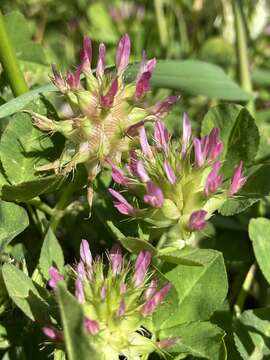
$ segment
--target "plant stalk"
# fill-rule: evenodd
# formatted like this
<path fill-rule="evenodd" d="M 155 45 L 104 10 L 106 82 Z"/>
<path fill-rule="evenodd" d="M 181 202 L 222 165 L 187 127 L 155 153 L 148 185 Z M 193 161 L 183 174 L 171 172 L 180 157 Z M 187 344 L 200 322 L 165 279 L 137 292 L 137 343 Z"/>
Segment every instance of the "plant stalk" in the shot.
<path fill-rule="evenodd" d="M 235 24 L 236 39 L 237 51 L 237 55 L 241 87 L 248 93 L 252 93 L 253 88 L 251 78 L 249 66 L 249 62 L 247 40 L 247 36 L 246 32 L 244 16 L 242 8 L 241 0 L 232 0 L 234 14 Z M 255 111 L 254 102 L 252 99 L 247 105 L 247 107 L 254 116 Z"/>
<path fill-rule="evenodd" d="M 234 307 L 234 311 L 236 316 L 239 317 L 241 314 L 245 301 L 250 289 L 255 276 L 256 270 L 256 265 L 254 262 L 250 268 L 247 273 L 236 301 Z"/>
<path fill-rule="evenodd" d="M 16 97 L 25 93 L 28 92 L 28 87 L 24 78 L 23 74 L 20 69 L 19 64 L 16 57 L 16 54 L 6 29 L 4 17 L 0 9 L 0 61 L 4 70 L 4 72 L 9 82 L 13 94 L 15 98 Z"/>

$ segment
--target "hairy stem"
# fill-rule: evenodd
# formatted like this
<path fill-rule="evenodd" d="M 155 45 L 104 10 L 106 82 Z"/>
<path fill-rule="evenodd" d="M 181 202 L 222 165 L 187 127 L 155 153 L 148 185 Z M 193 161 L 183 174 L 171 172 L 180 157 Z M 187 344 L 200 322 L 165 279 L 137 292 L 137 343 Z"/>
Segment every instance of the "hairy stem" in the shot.
<path fill-rule="evenodd" d="M 25 93 L 28 92 L 28 87 L 21 71 L 17 60 L 15 51 L 12 45 L 7 32 L 4 17 L 0 10 L 0 60 L 6 76 L 8 80 L 14 96 L 16 97 Z"/>
<path fill-rule="evenodd" d="M 256 270 L 256 264 L 254 263 L 249 269 L 247 273 L 245 278 L 238 296 L 235 303 L 234 307 L 234 311 L 237 317 L 241 315 L 242 310 L 245 303 L 245 301 L 250 289 L 255 276 Z"/>

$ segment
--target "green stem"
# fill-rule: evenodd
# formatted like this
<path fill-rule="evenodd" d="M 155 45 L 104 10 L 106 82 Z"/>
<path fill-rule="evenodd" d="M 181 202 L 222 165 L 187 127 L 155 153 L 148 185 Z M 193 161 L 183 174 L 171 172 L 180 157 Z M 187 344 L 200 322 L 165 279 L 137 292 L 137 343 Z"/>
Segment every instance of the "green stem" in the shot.
<path fill-rule="evenodd" d="M 64 215 L 64 211 L 68 204 L 70 200 L 70 198 L 74 191 L 76 187 L 76 179 L 73 181 L 71 181 L 61 195 L 58 201 L 53 210 L 53 214 L 51 217 L 50 226 L 54 232 L 57 228 L 60 221 Z"/>
<path fill-rule="evenodd" d="M 235 29 L 237 41 L 237 56 L 240 75 L 240 81 L 242 88 L 246 91 L 250 93 L 252 92 L 252 84 L 249 66 L 248 50 L 247 41 L 247 37 L 245 25 L 244 16 L 242 9 L 241 0 L 232 0 L 234 13 L 235 23 Z M 254 102 L 252 99 L 247 106 L 253 115 L 255 111 Z"/>
<path fill-rule="evenodd" d="M 8 80 L 13 93 L 15 97 L 16 97 L 25 93 L 28 92 L 28 87 L 26 83 L 23 75 L 20 69 L 19 64 L 17 60 L 15 51 L 13 47 L 6 29 L 4 17 L 0 10 L 0 60 L 4 70 L 6 76 Z M 20 29 L 17 30 L 20 31 Z"/>
<path fill-rule="evenodd" d="M 241 314 L 245 301 L 250 289 L 255 276 L 256 269 L 256 265 L 254 262 L 250 268 L 246 275 L 245 279 L 243 283 L 240 291 L 234 306 L 234 311 L 237 317 Z"/>
<path fill-rule="evenodd" d="M 30 204 L 34 206 L 38 209 L 42 211 L 50 216 L 53 216 L 55 211 L 55 210 L 48 205 L 43 202 L 38 198 L 35 198 L 28 201 L 28 204 Z"/>

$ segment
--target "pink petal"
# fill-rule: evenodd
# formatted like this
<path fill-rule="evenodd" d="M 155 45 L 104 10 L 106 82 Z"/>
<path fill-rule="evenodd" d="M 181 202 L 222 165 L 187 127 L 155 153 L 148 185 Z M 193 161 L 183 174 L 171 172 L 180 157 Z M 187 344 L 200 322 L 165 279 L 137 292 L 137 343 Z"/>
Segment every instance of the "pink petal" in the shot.
<path fill-rule="evenodd" d="M 80 256 L 81 260 L 86 266 L 91 267 L 92 265 L 92 255 L 90 249 L 89 244 L 87 240 L 83 239 L 81 242 L 80 247 Z"/>
<path fill-rule="evenodd" d="M 98 334 L 100 328 L 99 327 L 99 323 L 97 321 L 89 319 L 90 318 L 86 318 L 84 321 L 84 326 L 86 331 L 92 335 L 94 335 Z"/>
<path fill-rule="evenodd" d="M 158 305 L 162 303 L 166 296 L 168 292 L 171 288 L 173 286 L 169 282 L 165 284 L 162 289 L 157 292 L 144 306 L 143 309 L 143 315 L 146 316 L 152 314 L 155 310 Z"/>
<path fill-rule="evenodd" d="M 100 102 L 103 107 L 108 108 L 112 107 L 113 105 L 114 99 L 116 94 L 118 90 L 118 80 L 116 77 L 112 82 L 110 87 L 106 95 L 100 97 Z"/>
<path fill-rule="evenodd" d="M 139 138 L 141 147 L 144 154 L 146 156 L 151 159 L 153 158 L 153 154 L 150 146 L 147 139 L 146 132 L 144 127 L 141 127 L 139 131 Z"/>
<path fill-rule="evenodd" d="M 192 132 L 190 121 L 187 113 L 184 113 L 183 116 L 183 125 L 182 142 L 182 157 L 184 157 L 186 153 L 190 143 Z"/>
<path fill-rule="evenodd" d="M 104 44 L 102 42 L 99 46 L 99 55 L 96 69 L 96 73 L 97 77 L 102 77 L 104 73 L 105 65 L 106 48 Z"/>
<path fill-rule="evenodd" d="M 91 39 L 87 37 L 84 37 L 83 43 L 83 47 L 80 53 L 81 61 L 81 68 L 83 72 L 87 72 L 91 70 L 92 51 L 92 48 Z"/>
<path fill-rule="evenodd" d="M 121 39 L 118 45 L 116 56 L 116 65 L 119 72 L 123 72 L 126 68 L 128 65 L 129 61 L 131 44 L 129 36 L 126 33 Z"/>
<path fill-rule="evenodd" d="M 205 218 L 207 214 L 207 212 L 203 210 L 199 210 L 192 213 L 189 220 L 189 226 L 190 230 L 200 230 L 204 229 L 206 225 L 206 221 Z"/>
<path fill-rule="evenodd" d="M 163 206 L 164 198 L 162 190 L 156 185 L 151 181 L 150 180 L 147 184 L 147 192 L 145 196 L 144 194 L 144 202 L 151 206 L 156 208 L 160 208 Z"/>
<path fill-rule="evenodd" d="M 158 149 L 162 149 L 165 153 L 167 153 L 168 147 L 169 137 L 169 133 L 164 124 L 164 123 L 158 120 L 158 121 L 155 122 L 154 135 L 154 136 L 156 143 Z"/>
<path fill-rule="evenodd" d="M 246 183 L 247 177 L 244 177 L 242 173 L 243 163 L 243 161 L 240 161 L 239 165 L 236 167 L 232 178 L 229 190 L 230 195 L 233 195 L 237 193 L 244 185 Z"/>
<path fill-rule="evenodd" d="M 168 179 L 171 184 L 175 184 L 177 179 L 174 172 L 169 163 L 167 160 L 165 160 L 164 165 L 164 170 L 166 175 Z"/>
<path fill-rule="evenodd" d="M 144 281 L 147 271 L 151 262 L 152 256 L 150 252 L 145 250 L 144 250 L 140 252 L 137 258 L 135 263 L 135 267 L 134 282 L 136 287 L 140 286 Z"/>
<path fill-rule="evenodd" d="M 49 266 L 48 272 L 50 277 L 48 283 L 51 288 L 55 288 L 58 282 L 64 280 L 64 277 L 59 273 L 58 269 L 52 266 L 50 268 Z"/>

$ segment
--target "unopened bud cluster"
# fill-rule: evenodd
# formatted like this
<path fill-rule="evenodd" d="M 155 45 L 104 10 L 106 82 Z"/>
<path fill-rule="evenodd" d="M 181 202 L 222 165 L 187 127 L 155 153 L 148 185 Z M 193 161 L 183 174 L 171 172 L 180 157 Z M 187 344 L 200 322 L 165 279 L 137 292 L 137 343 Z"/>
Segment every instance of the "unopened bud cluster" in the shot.
<path fill-rule="evenodd" d="M 156 59 L 147 60 L 144 52 L 136 80 L 128 85 L 124 83 L 124 74 L 129 62 L 131 44 L 128 35 L 124 35 L 118 45 L 116 55 L 116 68 L 113 73 L 111 68 L 106 72 L 105 65 L 106 49 L 104 44 L 100 44 L 98 61 L 95 73 L 91 70 L 92 52 L 92 47 L 90 38 L 85 38 L 81 52 L 81 63 L 74 72 L 69 72 L 64 78 L 53 66 L 53 75 L 50 79 L 64 96 L 72 108 L 74 116 L 72 118 L 58 121 L 30 112 L 35 125 L 40 129 L 51 133 L 58 132 L 64 135 L 67 141 L 61 157 L 54 162 L 38 168 L 41 171 L 51 170 L 65 175 L 74 170 L 79 163 L 84 163 L 87 169 L 90 183 L 103 166 L 108 156 L 115 161 L 120 161 L 122 152 L 127 151 L 138 126 L 145 121 L 152 121 L 161 116 L 165 116 L 170 107 L 178 100 L 173 96 L 149 108 L 145 108 L 143 102 L 145 95 L 150 88 L 150 80 L 156 65 Z M 81 80 L 82 74 L 86 80 Z"/>
<path fill-rule="evenodd" d="M 154 141 L 153 146 L 149 144 L 144 126 L 139 129 L 140 150 L 130 152 L 130 161 L 126 168 L 121 168 L 111 161 L 113 181 L 125 188 L 133 197 L 133 203 L 128 202 L 122 194 L 114 189 L 108 189 L 115 200 L 114 204 L 120 213 L 145 220 L 157 227 L 167 227 L 177 223 L 180 225 L 182 240 L 189 239 L 193 231 L 204 229 L 207 221 L 216 210 L 220 208 L 227 198 L 235 195 L 246 182 L 246 178 L 242 173 L 242 160 L 235 169 L 229 184 L 223 181 L 223 177 L 220 173 L 222 163 L 219 158 L 223 150 L 223 144 L 219 137 L 219 128 L 213 128 L 209 135 L 205 136 L 200 139 L 192 136 L 191 127 L 187 114 L 184 114 L 182 139 L 178 141 L 172 141 L 170 135 L 163 122 L 159 120 L 155 122 L 153 137 Z"/>
<path fill-rule="evenodd" d="M 139 359 L 143 356 L 170 346 L 174 345 L 177 339 L 171 338 L 156 342 L 145 335 L 147 331 L 147 320 L 164 300 L 171 287 L 171 283 L 166 283 L 160 288 L 156 279 L 152 279 L 149 270 L 152 255 L 147 251 L 141 251 L 136 260 L 135 265 L 126 264 L 119 247 L 114 247 L 108 256 L 109 263 L 106 267 L 101 258 L 93 260 L 87 240 L 82 240 L 80 248 L 80 261 L 77 265 L 75 272 L 76 276 L 74 290 L 77 301 L 81 304 L 84 314 L 84 327 L 91 345 L 97 352 L 101 360 L 118 360 L 120 355 L 128 359 Z M 46 325 L 43 329 L 44 334 L 53 342 L 64 342 L 64 337 L 61 329 Z M 49 269 L 50 277 L 49 284 L 51 288 L 55 288 L 58 282 L 65 280 L 55 267 Z"/>

